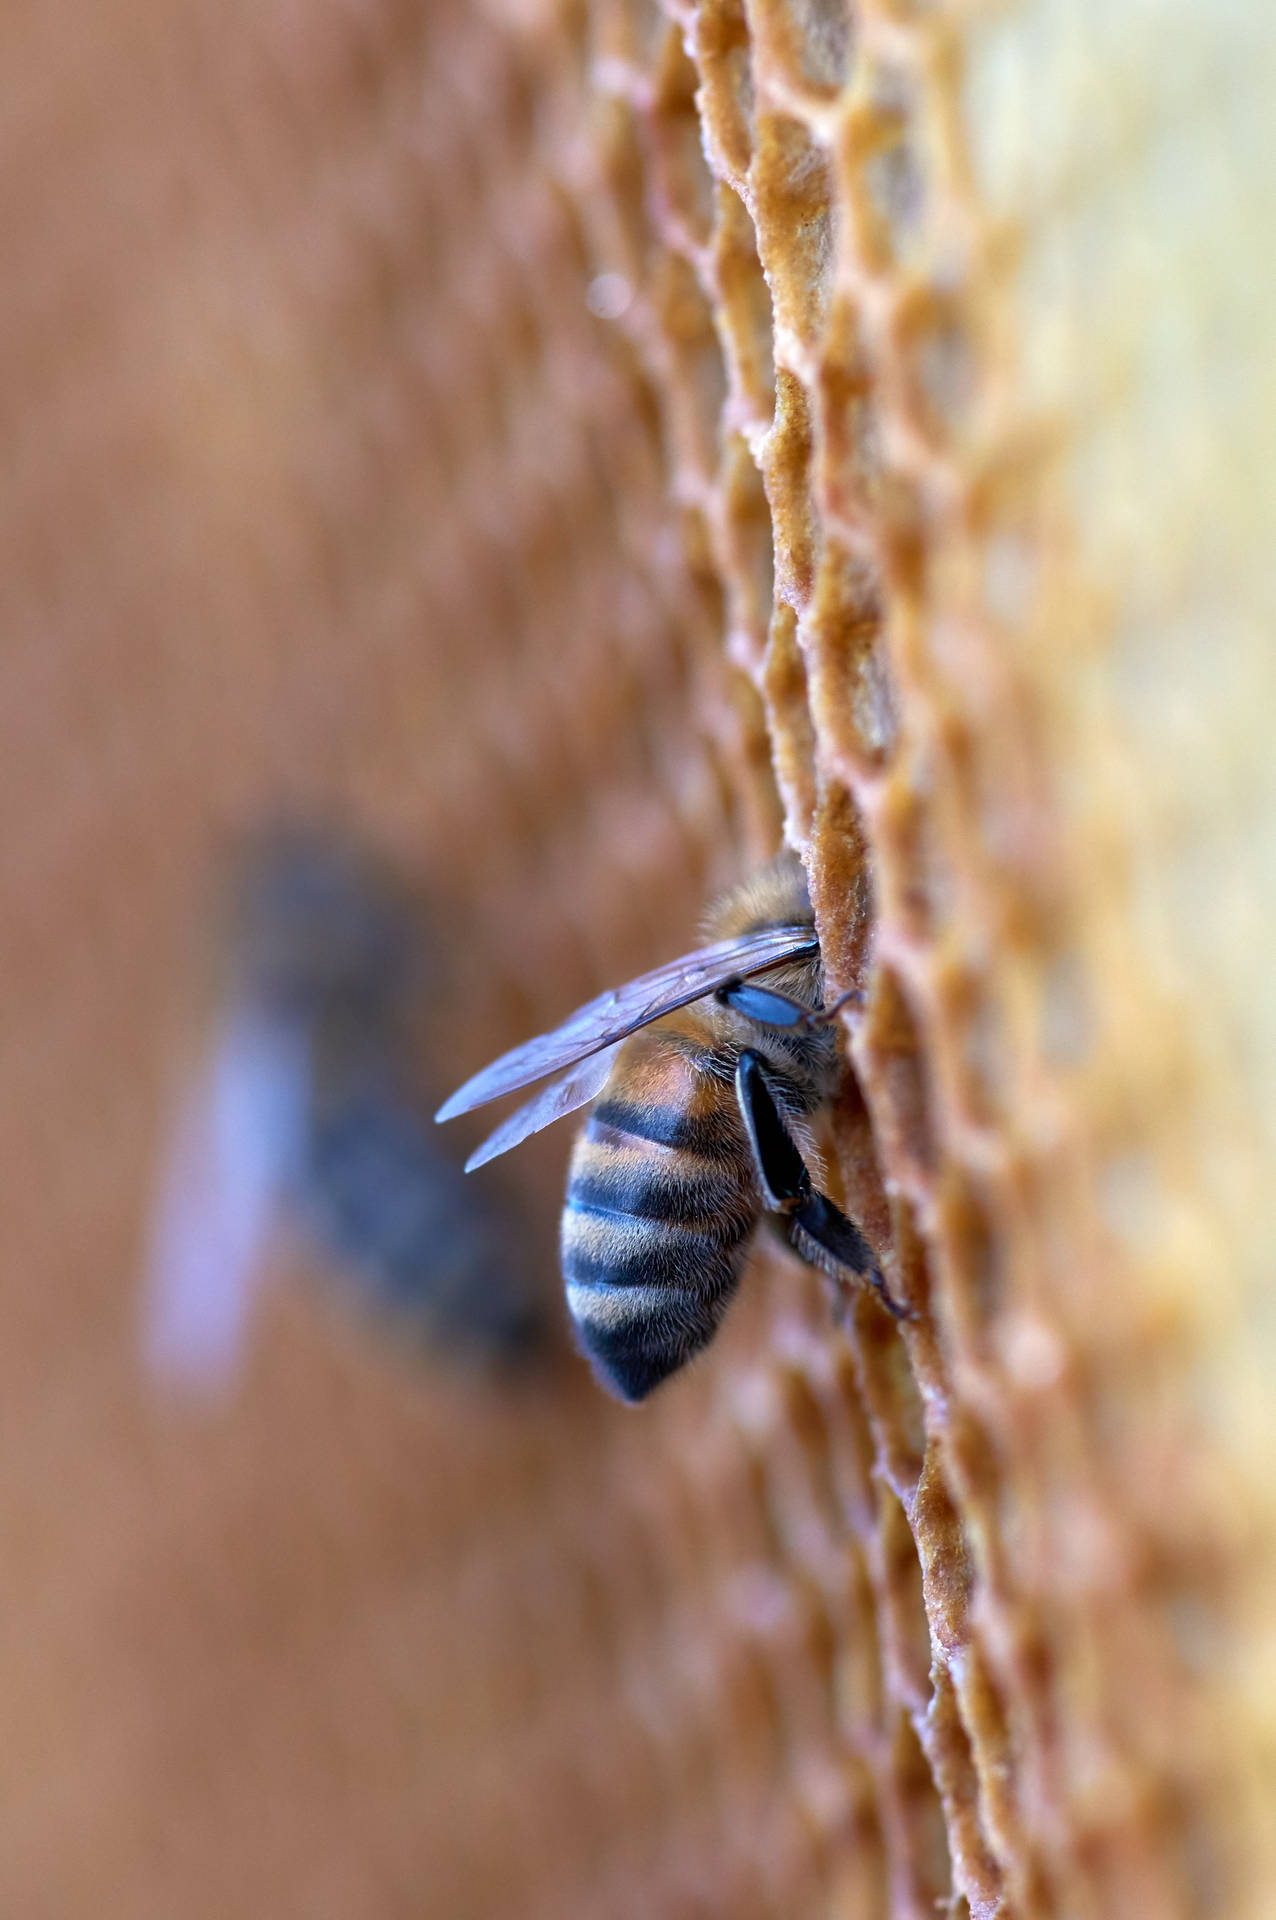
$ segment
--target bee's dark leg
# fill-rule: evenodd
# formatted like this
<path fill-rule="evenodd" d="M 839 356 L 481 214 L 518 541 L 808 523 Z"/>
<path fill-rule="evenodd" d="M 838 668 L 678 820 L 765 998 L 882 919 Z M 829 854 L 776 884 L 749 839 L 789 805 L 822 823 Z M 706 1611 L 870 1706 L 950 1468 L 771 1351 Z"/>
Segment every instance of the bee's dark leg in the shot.
<path fill-rule="evenodd" d="M 844 1007 L 856 1001 L 862 1002 L 866 997 L 863 989 L 856 987 L 846 989 L 831 1005 L 811 1014 L 811 1022 L 816 1025 L 829 1024 Z"/>
<path fill-rule="evenodd" d="M 850 989 L 828 1008 L 813 1009 L 786 995 L 735 976 L 717 988 L 714 996 L 717 1001 L 761 1025 L 782 1029 L 800 1029 L 829 1025 L 845 1004 L 863 997 L 860 988 Z"/>
<path fill-rule="evenodd" d="M 897 1318 L 912 1318 L 910 1310 L 892 1298 L 871 1247 L 859 1228 L 826 1196 L 814 1187 L 808 1170 L 767 1085 L 761 1056 L 747 1048 L 741 1055 L 736 1070 L 736 1092 L 767 1209 L 783 1218 L 789 1242 L 802 1257 L 837 1278 L 846 1270 L 871 1284 L 890 1313 Z"/>

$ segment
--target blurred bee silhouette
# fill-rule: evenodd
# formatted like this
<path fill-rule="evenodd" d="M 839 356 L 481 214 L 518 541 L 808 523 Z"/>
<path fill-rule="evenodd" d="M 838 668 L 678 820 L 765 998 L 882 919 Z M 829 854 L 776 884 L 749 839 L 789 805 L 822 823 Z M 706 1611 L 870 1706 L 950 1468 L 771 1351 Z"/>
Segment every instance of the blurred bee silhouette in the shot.
<path fill-rule="evenodd" d="M 595 1103 L 572 1154 L 561 1233 L 562 1268 L 577 1339 L 604 1385 L 623 1399 L 638 1401 L 701 1350 L 715 1332 L 742 1274 L 749 1242 L 763 1217 L 777 1227 L 789 1246 L 836 1281 L 868 1283 L 895 1317 L 909 1317 L 887 1289 L 876 1255 L 858 1226 L 813 1184 L 802 1150 L 810 1151 L 810 1120 L 831 1100 L 841 1076 L 835 1017 L 843 1001 L 823 1007 L 823 967 L 804 874 L 796 855 L 784 853 L 758 876 L 729 892 L 709 917 L 711 943 L 592 1001 L 556 1029 L 503 1056 L 452 1095 L 435 1117 L 444 1121 L 556 1073 L 558 1077 L 501 1125 L 467 1163 L 475 1168 L 587 1102 Z"/>
<path fill-rule="evenodd" d="M 406 895 L 361 852 L 315 830 L 287 829 L 261 835 L 232 862 L 220 927 L 221 981 L 211 1043 L 183 1098 L 168 1147 L 153 1227 L 145 1335 L 148 1360 L 156 1373 L 187 1385 L 218 1386 L 232 1376 L 277 1235 L 285 1228 L 301 1235 L 360 1303 L 381 1313 L 396 1333 L 481 1362 L 516 1363 L 536 1345 L 540 1327 L 532 1280 L 506 1216 L 433 1140 L 420 1084 L 411 1066 L 414 1017 L 427 997 L 421 917 Z"/>

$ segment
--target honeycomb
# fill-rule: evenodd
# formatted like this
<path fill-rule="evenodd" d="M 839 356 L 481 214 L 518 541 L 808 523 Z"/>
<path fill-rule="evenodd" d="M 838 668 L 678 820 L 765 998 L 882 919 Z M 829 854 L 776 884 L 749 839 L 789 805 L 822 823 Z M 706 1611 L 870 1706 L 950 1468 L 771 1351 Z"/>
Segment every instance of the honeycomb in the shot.
<path fill-rule="evenodd" d="M 1270 1911 L 1276 1707 L 1271 1629 L 1270 1178 L 1261 1150 L 1276 1049 L 1256 1012 L 1272 915 L 1228 860 L 1261 864 L 1276 814 L 1262 715 L 1273 684 L 1259 639 L 1272 371 L 1237 315 L 1263 310 L 1261 267 L 1230 280 L 1266 223 L 1254 152 L 1215 140 L 1225 97 L 1255 144 L 1271 37 L 1186 18 L 1148 61 L 1151 20 L 1060 19 L 1045 0 L 437 0 L 93 1 L 31 16 L 5 67 L 7 287 L 0 327 L 0 580 L 7 610 L 0 782 L 12 827 L 0 877 L 13 1025 L 1 1054 L 4 1520 L 8 1617 L 0 1904 L 20 1915 L 703 1916 L 1234 1916 Z M 863 985 L 831 1133 L 830 1183 L 881 1246 L 907 1325 L 762 1252 L 712 1352 L 637 1414 L 606 1404 L 571 1362 L 504 1392 L 402 1367 L 300 1285 L 278 1292 L 234 1404 L 200 1416 L 149 1396 L 137 1368 L 137 1253 L 175 1059 L 182 1057 L 205 871 L 221 834 L 287 810 L 352 822 L 429 892 L 440 951 L 429 1068 L 441 1085 L 685 942 L 707 897 L 786 837 L 806 855 L 831 989 Z M 547 1135 L 512 1160 L 533 1242 L 551 1250 L 567 1141 Z M 1240 385 L 1192 387 L 1226 340 Z"/>

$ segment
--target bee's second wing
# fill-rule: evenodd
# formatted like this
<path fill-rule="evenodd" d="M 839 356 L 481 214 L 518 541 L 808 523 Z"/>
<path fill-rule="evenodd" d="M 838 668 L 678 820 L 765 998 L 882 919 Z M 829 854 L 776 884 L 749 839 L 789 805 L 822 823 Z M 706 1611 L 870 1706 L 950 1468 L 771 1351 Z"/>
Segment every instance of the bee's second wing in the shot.
<path fill-rule="evenodd" d="M 438 1111 L 436 1120 L 445 1121 L 575 1064 L 677 1008 L 706 995 L 734 976 L 746 977 L 817 949 L 815 934 L 809 925 L 773 926 L 709 946 L 671 962 L 587 1003 L 556 1029 L 505 1054 L 461 1087 Z"/>
<path fill-rule="evenodd" d="M 226 1385 L 232 1375 L 293 1167 L 306 1104 L 307 1071 L 304 1048 L 265 1022 L 243 1018 L 227 1022 L 202 1073 L 186 1092 L 168 1143 L 152 1227 L 145 1329 L 146 1358 L 154 1373 L 180 1386 L 207 1389 Z"/>
<path fill-rule="evenodd" d="M 496 1128 L 466 1162 L 465 1171 L 470 1172 L 512 1149 L 532 1134 L 545 1128 L 593 1100 L 602 1089 L 610 1075 L 620 1043 L 616 1043 L 595 1054 L 552 1081 Z"/>

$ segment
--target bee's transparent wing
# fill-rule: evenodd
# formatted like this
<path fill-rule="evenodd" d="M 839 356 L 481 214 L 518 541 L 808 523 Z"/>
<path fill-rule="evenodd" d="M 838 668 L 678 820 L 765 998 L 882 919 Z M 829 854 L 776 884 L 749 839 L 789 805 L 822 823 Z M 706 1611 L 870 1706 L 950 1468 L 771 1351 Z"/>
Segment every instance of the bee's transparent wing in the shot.
<path fill-rule="evenodd" d="M 287 1188 L 297 1161 L 308 1099 L 308 1061 L 302 1037 L 264 1020 L 245 1015 L 226 1022 L 205 1068 L 183 1098 L 166 1155 L 152 1228 L 144 1336 L 146 1360 L 155 1374 L 178 1385 L 209 1390 L 226 1384 L 233 1373 Z"/>
<path fill-rule="evenodd" d="M 496 1128 L 466 1162 L 464 1170 L 468 1173 L 507 1152 L 527 1138 L 590 1102 L 602 1089 L 610 1075 L 620 1043 L 616 1042 L 554 1079 Z"/>
<path fill-rule="evenodd" d="M 673 961 L 585 1004 L 558 1028 L 507 1053 L 466 1083 L 439 1110 L 435 1118 L 443 1122 L 569 1067 L 666 1014 L 709 993 L 733 977 L 748 977 L 785 961 L 815 951 L 817 943 L 810 924 L 769 927 L 714 944 Z"/>

